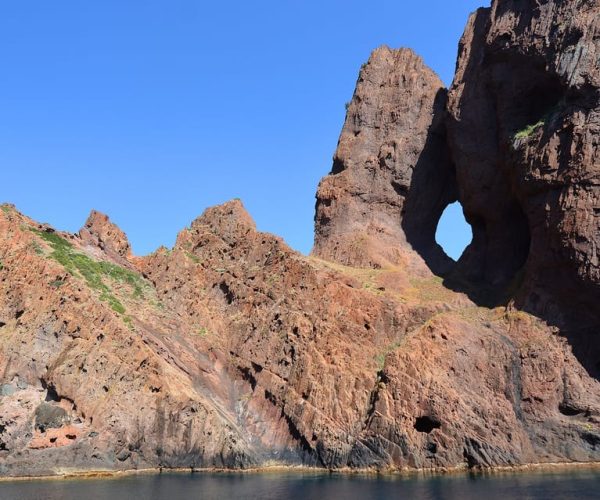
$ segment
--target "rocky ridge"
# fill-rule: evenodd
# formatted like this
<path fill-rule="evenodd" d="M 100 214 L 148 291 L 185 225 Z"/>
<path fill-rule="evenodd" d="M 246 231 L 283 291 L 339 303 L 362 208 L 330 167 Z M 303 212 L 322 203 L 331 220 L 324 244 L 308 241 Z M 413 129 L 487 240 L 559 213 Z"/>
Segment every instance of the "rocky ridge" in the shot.
<path fill-rule="evenodd" d="M 456 79 L 448 91 L 412 51 L 379 48 L 362 69 L 329 176 L 322 181 L 317 197 L 314 255 L 306 257 L 290 249 L 279 237 L 259 232 L 239 200 L 211 208 L 178 235 L 175 246 L 144 257 L 133 257 L 126 235 L 104 215 L 93 211 L 79 234 L 68 234 L 29 219 L 7 204 L 0 212 L 0 473 L 5 476 L 59 474 L 75 470 L 124 470 L 154 467 L 237 468 L 300 464 L 333 469 L 473 468 L 554 462 L 591 462 L 600 460 L 600 385 L 598 381 L 597 254 L 598 37 L 600 5 L 596 0 L 527 2 L 498 1 L 472 15 L 460 45 Z M 456 264 L 435 243 L 435 227 L 446 205 L 459 200 L 473 229 L 473 242 Z"/>

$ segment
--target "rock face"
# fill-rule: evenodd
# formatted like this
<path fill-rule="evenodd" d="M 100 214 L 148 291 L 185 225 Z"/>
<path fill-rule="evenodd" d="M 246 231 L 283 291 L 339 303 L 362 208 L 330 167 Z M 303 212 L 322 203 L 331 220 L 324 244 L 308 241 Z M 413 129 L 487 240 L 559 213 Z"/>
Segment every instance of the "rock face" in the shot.
<path fill-rule="evenodd" d="M 126 258 L 131 256 L 131 247 L 127 237 L 123 231 L 117 226 L 111 222 L 108 216 L 97 211 L 92 210 L 86 222 L 79 232 L 79 236 L 84 244 L 86 244 L 93 248 L 97 248 L 114 259 L 123 262 L 127 262 Z"/>
<path fill-rule="evenodd" d="M 597 256 L 598 79 L 598 2 L 498 2 L 472 16 L 461 43 L 457 77 L 447 96 L 434 74 L 411 51 L 379 48 L 362 70 L 330 174 L 318 189 L 315 256 L 305 257 L 290 249 L 279 237 L 259 232 L 239 200 L 209 209 L 178 235 L 174 248 L 134 258 L 125 234 L 104 216 L 94 211 L 78 235 L 64 233 L 29 219 L 7 204 L 0 210 L 0 475 L 58 474 L 72 470 L 118 470 L 151 467 L 247 467 L 299 464 L 331 468 L 465 468 L 552 462 L 600 461 L 600 387 L 597 370 L 600 326 L 594 306 L 599 284 Z M 474 240 L 458 263 L 451 262 L 434 242 L 435 227 L 445 205 L 459 199 L 474 230 Z"/>
<path fill-rule="evenodd" d="M 493 306 L 512 300 L 520 307 L 559 327 L 569 337 L 581 362 L 592 375 L 600 375 L 600 343 L 597 334 L 600 317 L 594 304 L 600 299 L 600 280 L 598 250 L 600 234 L 599 154 L 600 118 L 600 5 L 599 1 L 493 2 L 491 8 L 479 9 L 470 18 L 460 45 L 456 77 L 447 96 L 436 78 L 410 51 L 379 49 L 362 70 L 341 136 L 331 175 L 322 180 L 317 197 L 315 254 L 338 262 L 367 267 L 383 267 L 400 264 L 418 270 L 411 248 L 418 252 L 433 272 L 446 278 L 447 286 L 467 292 L 478 303 Z M 456 266 L 443 255 L 433 236 L 444 207 L 459 199 L 473 231 L 473 240 Z M 433 105 L 433 114 L 425 112 Z"/>
<path fill-rule="evenodd" d="M 522 281 L 521 291 L 516 298 L 520 306 L 559 326 L 569 335 L 580 358 L 590 372 L 600 374 L 600 343 L 597 337 L 600 318 L 595 305 L 600 298 L 600 272 L 598 250 L 600 243 L 600 49 L 600 1 L 534 2 L 494 1 L 490 9 L 481 9 L 471 16 L 460 46 L 456 78 L 449 93 L 449 141 L 466 218 L 473 226 L 474 240 L 459 264 L 461 273 L 473 280 L 497 287 L 518 279 Z"/>
<path fill-rule="evenodd" d="M 274 236 L 258 232 L 240 203 L 235 201 L 209 210 L 179 234 L 175 247 L 135 260 L 138 272 L 117 265 L 76 236 L 55 232 L 6 207 L 0 217 L 0 320 L 0 383 L 0 466 L 4 475 L 55 474 L 71 470 L 126 469 L 149 467 L 251 467 L 272 464 L 303 464 L 332 468 L 474 467 L 542 462 L 599 460 L 600 386 L 579 364 L 568 343 L 540 320 L 509 308 L 484 309 L 445 287 L 435 276 L 417 277 L 402 269 L 359 269 L 299 255 Z"/>
<path fill-rule="evenodd" d="M 446 91 L 437 75 L 423 64 L 422 59 L 409 49 L 393 50 L 382 46 L 373 52 L 369 60 L 361 69 L 354 95 L 348 106 L 346 119 L 338 144 L 331 173 L 321 181 L 317 194 L 314 255 L 344 264 L 365 267 L 383 267 L 407 263 L 415 259 L 407 240 L 420 249 L 422 241 L 434 240 L 436 226 L 444 208 L 451 202 L 456 200 L 451 169 L 446 152 L 444 122 Z M 437 245 L 427 245 L 428 257 L 444 270 L 449 260 Z"/>

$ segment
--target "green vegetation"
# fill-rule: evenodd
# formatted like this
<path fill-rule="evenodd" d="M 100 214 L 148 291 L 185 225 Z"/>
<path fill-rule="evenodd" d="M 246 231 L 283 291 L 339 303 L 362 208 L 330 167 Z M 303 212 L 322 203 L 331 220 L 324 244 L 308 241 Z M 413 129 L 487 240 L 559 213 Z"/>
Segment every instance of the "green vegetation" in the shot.
<path fill-rule="evenodd" d="M 207 328 L 203 327 L 200 327 L 197 333 L 200 337 L 204 337 L 208 336 L 209 332 L 208 332 Z"/>
<path fill-rule="evenodd" d="M 37 255 L 43 255 L 44 253 L 43 249 L 37 241 L 33 241 L 31 245 L 34 251 Z"/>
<path fill-rule="evenodd" d="M 187 251 L 186 250 L 185 254 L 188 258 L 194 262 L 194 263 L 199 264 L 201 263 L 201 259 L 192 253 Z"/>
<path fill-rule="evenodd" d="M 113 295 L 109 292 L 103 292 L 100 296 L 100 300 L 107 302 L 113 310 L 119 314 L 124 314 L 126 310 L 122 303 Z"/>
<path fill-rule="evenodd" d="M 0 206 L 0 207 L 5 214 L 10 214 L 11 210 L 11 209 L 8 205 L 4 204 Z"/>
<path fill-rule="evenodd" d="M 517 132 L 514 137 L 516 139 L 523 139 L 528 137 L 537 129 L 545 125 L 545 117 L 544 117 L 536 123 L 527 126 L 523 129 Z"/>
<path fill-rule="evenodd" d="M 135 329 L 132 318 L 128 316 L 124 316 L 123 318 L 123 322 L 126 324 L 129 329 L 133 331 Z"/>
<path fill-rule="evenodd" d="M 581 426 L 584 430 L 588 432 L 592 432 L 595 430 L 593 425 L 591 423 L 587 422 L 585 424 L 584 422 Z"/>
<path fill-rule="evenodd" d="M 0 271 L 4 269 L 4 266 L 1 260 L 0 262 Z"/>
<path fill-rule="evenodd" d="M 555 104 L 547 109 L 545 114 L 535 123 L 527 126 L 521 130 L 516 132 L 513 138 L 516 139 L 524 139 L 530 137 L 533 133 L 536 130 L 552 120 L 555 116 L 559 115 L 565 111 L 568 107 L 567 99 L 564 96 L 560 101 Z"/>
<path fill-rule="evenodd" d="M 55 288 L 59 288 L 66 283 L 62 280 L 58 279 L 51 282 L 50 285 L 51 286 Z"/>
<path fill-rule="evenodd" d="M 403 342 L 401 340 L 387 346 L 382 352 L 375 356 L 375 361 L 377 362 L 378 370 L 382 370 L 384 368 L 385 362 L 386 357 L 401 346 Z"/>
<path fill-rule="evenodd" d="M 100 292 L 100 299 L 108 303 L 113 310 L 120 314 L 125 314 L 125 307 L 113 294 L 111 289 L 105 282 L 106 277 L 118 283 L 125 283 L 133 288 L 133 298 L 143 298 L 144 281 L 137 273 L 108 262 L 96 261 L 81 253 L 76 252 L 72 244 L 56 233 L 40 231 L 35 229 L 30 229 L 47 243 L 53 250 L 48 256 L 60 263 L 71 275 L 83 277 L 89 287 Z M 58 282 L 53 282 L 53 286 L 59 287 Z"/>
<path fill-rule="evenodd" d="M 273 286 L 277 284 L 281 279 L 281 277 L 279 274 L 275 273 L 274 273 L 267 276 L 266 281 L 269 285 Z"/>
<path fill-rule="evenodd" d="M 382 353 L 381 353 L 377 355 L 376 354 L 375 360 L 377 364 L 378 370 L 382 370 L 383 369 L 385 364 L 385 360 L 386 354 Z"/>

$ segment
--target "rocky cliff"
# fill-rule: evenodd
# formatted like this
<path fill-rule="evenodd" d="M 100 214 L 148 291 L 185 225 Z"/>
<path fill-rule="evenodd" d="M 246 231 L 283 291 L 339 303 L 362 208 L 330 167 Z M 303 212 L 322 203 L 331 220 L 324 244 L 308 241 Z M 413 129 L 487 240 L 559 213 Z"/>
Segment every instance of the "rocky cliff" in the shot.
<path fill-rule="evenodd" d="M 457 74 L 449 94 L 448 130 L 462 203 L 474 234 L 473 242 L 459 263 L 460 272 L 472 280 L 500 288 L 512 281 L 520 288 L 515 297 L 519 306 L 562 328 L 589 372 L 595 376 L 600 375 L 598 331 L 600 320 L 595 305 L 600 298 L 600 277 L 598 255 L 600 239 L 600 153 L 598 147 L 600 132 L 600 5 L 599 1 L 499 2 L 472 15 L 460 44 Z"/>
<path fill-rule="evenodd" d="M 454 178 L 446 146 L 444 118 L 445 114 L 446 90 L 439 79 L 414 52 L 408 49 L 393 50 L 382 46 L 374 51 L 369 60 L 361 69 L 354 95 L 348 106 L 346 119 L 335 154 L 332 172 L 321 181 L 317 194 L 314 255 L 349 265 L 378 268 L 394 265 L 412 265 L 418 273 L 421 260 L 412 258 L 411 244 L 430 253 L 433 261 L 442 270 L 449 268 L 449 260 L 438 245 L 418 245 L 434 239 L 437 222 L 448 203 L 455 201 Z"/>
<path fill-rule="evenodd" d="M 64 233 L 29 219 L 7 204 L 0 211 L 0 469 L 2 475 L 58 474 L 74 470 L 120 470 L 153 467 L 250 467 L 300 464 L 330 468 L 464 468 L 551 462 L 600 461 L 600 416 L 598 288 L 598 168 L 600 4 L 596 1 L 497 1 L 472 15 L 460 44 L 456 78 L 449 92 L 415 54 L 408 50 L 377 49 L 361 71 L 329 176 L 322 181 L 317 196 L 314 256 L 301 256 L 275 236 L 259 232 L 239 200 L 211 208 L 178 235 L 175 246 L 144 257 L 133 257 L 126 235 L 105 216 L 94 211 L 78 235 Z M 473 229 L 474 240 L 456 264 L 435 242 L 435 228 L 446 205 L 459 200 Z"/>

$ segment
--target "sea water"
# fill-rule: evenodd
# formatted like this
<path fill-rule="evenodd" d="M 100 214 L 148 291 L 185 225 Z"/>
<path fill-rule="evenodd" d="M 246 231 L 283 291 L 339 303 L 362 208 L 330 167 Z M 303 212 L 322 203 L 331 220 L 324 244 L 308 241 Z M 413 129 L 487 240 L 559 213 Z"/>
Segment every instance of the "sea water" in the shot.
<path fill-rule="evenodd" d="M 17 481 L 13 482 L 0 482 L 0 499 L 15 500 L 110 500 L 133 499 L 166 500 L 243 500 L 247 499 L 266 500 L 272 499 L 295 500 L 363 499 L 452 500 L 480 499 L 489 500 L 526 499 L 530 500 L 567 499 L 600 499 L 600 469 L 581 470 L 524 473 L 480 474 L 459 474 L 428 476 L 373 476 L 288 472 L 252 473 L 166 473 L 154 475 L 133 475 L 116 478 Z"/>

